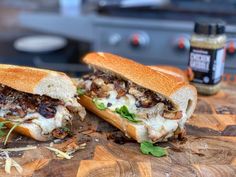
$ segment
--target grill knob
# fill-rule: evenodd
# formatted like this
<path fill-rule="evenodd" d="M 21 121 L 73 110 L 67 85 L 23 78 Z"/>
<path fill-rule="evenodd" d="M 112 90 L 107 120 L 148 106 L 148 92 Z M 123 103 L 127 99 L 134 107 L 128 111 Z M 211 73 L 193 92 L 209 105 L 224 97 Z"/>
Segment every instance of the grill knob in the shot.
<path fill-rule="evenodd" d="M 115 46 L 119 44 L 121 40 L 121 36 L 117 33 L 113 34 L 109 37 L 108 42 L 110 45 Z"/>
<path fill-rule="evenodd" d="M 179 50 L 188 50 L 190 48 L 190 44 L 189 39 L 187 36 L 180 36 L 176 38 L 174 43 L 176 49 L 177 48 Z"/>
<path fill-rule="evenodd" d="M 147 34 L 145 33 L 135 33 L 131 35 L 130 40 L 130 45 L 134 48 L 138 48 L 147 46 L 149 43 L 149 38 Z"/>
<path fill-rule="evenodd" d="M 236 44 L 234 40 L 229 40 L 229 41 L 226 46 L 227 53 L 231 55 L 235 54 L 236 50 Z"/>

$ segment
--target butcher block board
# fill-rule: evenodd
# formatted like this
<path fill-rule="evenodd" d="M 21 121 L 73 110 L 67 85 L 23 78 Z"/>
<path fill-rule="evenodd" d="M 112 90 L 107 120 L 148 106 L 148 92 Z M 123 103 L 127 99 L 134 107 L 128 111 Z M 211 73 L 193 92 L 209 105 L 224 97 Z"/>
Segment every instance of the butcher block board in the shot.
<path fill-rule="evenodd" d="M 69 138 L 62 142 L 52 144 L 51 142 L 38 142 L 16 134 L 11 135 L 8 147 L 24 147 L 28 145 L 37 146 L 37 149 L 19 152 L 10 153 L 10 156 L 23 167 L 23 173 L 19 174 L 13 167 L 10 174 L 6 174 L 1 164 L 0 176 L 11 176 L 58 177 L 79 177 L 94 176 L 98 177 L 125 176 L 143 176 L 147 177 L 154 176 L 166 177 L 175 176 L 173 177 L 182 176 L 190 177 L 194 176 L 225 177 L 236 176 L 236 83 L 223 83 L 223 88 L 216 96 L 199 96 L 197 107 L 194 114 L 187 124 L 187 134 L 185 138 L 181 140 L 173 140 L 166 143 L 160 143 L 158 146 L 167 147 L 169 156 L 158 158 L 148 155 L 143 155 L 140 151 L 139 144 L 134 141 L 124 137 L 121 132 L 93 114 L 88 112 L 86 119 L 83 123 L 76 117 L 73 123 L 73 130 L 75 134 L 74 138 Z M 86 142 L 86 148 L 78 151 L 73 154 L 73 158 L 69 160 L 59 158 L 52 152 L 45 148 L 51 145 L 59 149 L 73 142 L 80 144 Z M 1 163 L 5 161 L 0 159 Z"/>

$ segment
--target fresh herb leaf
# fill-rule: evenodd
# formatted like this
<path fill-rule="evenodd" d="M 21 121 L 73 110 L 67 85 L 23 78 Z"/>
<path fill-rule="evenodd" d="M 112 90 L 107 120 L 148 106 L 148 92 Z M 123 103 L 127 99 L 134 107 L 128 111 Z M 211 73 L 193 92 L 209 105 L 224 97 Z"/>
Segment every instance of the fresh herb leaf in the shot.
<path fill-rule="evenodd" d="M 142 121 L 140 121 L 135 119 L 135 114 L 134 113 L 130 113 L 128 109 L 124 104 L 122 107 L 118 108 L 115 109 L 115 112 L 119 114 L 120 114 L 120 116 L 130 121 L 131 122 L 137 123 Z"/>
<path fill-rule="evenodd" d="M 71 131 L 72 130 L 67 127 L 61 127 L 61 128 L 64 132 L 68 133 L 69 136 L 73 136 L 73 132 Z"/>
<path fill-rule="evenodd" d="M 0 122 L 0 130 L 4 125 L 4 123 L 2 122 Z"/>
<path fill-rule="evenodd" d="M 2 121 L 4 122 L 0 122 L 0 138 L 1 138 L 7 134 L 3 131 L 2 130 L 4 127 L 5 129 L 5 124 L 10 122 L 8 121 Z"/>
<path fill-rule="evenodd" d="M 81 96 L 85 94 L 85 90 L 81 88 L 77 88 L 77 92 L 79 96 Z"/>
<path fill-rule="evenodd" d="M 4 124 L 9 123 L 9 121 L 2 121 L 4 122 L 0 122 L 0 129 L 1 129 L 6 125 Z"/>
<path fill-rule="evenodd" d="M 150 154 L 156 157 L 160 157 L 168 155 L 167 154 L 166 148 L 165 150 L 164 148 L 157 146 L 155 146 L 151 143 L 146 141 L 144 143 L 143 141 L 140 145 L 140 149 L 143 154 Z"/>
<path fill-rule="evenodd" d="M 95 98 L 92 100 L 95 105 L 99 110 L 103 110 L 107 109 L 107 106 L 104 105 L 106 104 L 99 102 L 97 98 Z"/>

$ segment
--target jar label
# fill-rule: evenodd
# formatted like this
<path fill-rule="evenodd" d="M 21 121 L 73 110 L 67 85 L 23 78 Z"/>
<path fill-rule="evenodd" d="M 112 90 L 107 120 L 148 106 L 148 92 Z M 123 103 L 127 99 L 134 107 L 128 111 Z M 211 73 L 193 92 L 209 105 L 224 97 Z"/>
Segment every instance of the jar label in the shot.
<path fill-rule="evenodd" d="M 224 70 L 225 50 L 224 48 L 216 49 L 206 49 L 191 47 L 190 50 L 189 61 L 188 66 L 192 69 L 194 76 L 193 82 L 198 83 L 204 84 L 208 84 L 210 85 L 219 83 L 221 81 L 221 77 L 223 74 Z"/>

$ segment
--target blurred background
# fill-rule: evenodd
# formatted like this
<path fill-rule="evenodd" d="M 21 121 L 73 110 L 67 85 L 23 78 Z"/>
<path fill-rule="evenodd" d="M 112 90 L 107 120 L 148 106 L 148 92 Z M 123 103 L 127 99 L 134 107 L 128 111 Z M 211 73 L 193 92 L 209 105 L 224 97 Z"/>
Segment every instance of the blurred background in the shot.
<path fill-rule="evenodd" d="M 165 64 L 176 66 L 184 69 L 187 67 L 189 51 L 189 39 L 193 31 L 193 25 L 195 20 L 199 18 L 216 18 L 224 20 L 227 24 L 226 28 L 226 32 L 228 39 L 226 48 L 227 52 L 225 68 L 225 72 L 229 74 L 228 77 L 235 77 L 236 69 L 236 0 L 36 0 L 0 0 L 0 63 L 6 63 L 24 65 L 58 70 L 78 75 L 87 71 L 87 68 L 81 64 L 80 59 L 87 53 L 91 51 L 100 51 L 113 53 L 136 60 L 142 63 L 150 65 Z"/>

